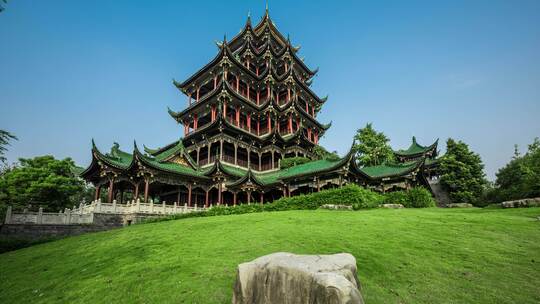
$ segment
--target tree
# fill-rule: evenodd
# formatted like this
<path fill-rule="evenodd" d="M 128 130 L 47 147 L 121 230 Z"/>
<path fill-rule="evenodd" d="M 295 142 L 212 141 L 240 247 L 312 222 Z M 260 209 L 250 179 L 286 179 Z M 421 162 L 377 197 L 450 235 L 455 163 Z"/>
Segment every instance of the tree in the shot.
<path fill-rule="evenodd" d="M 522 156 L 515 152 L 511 161 L 497 172 L 496 177 L 495 188 L 491 196 L 494 202 L 540 196 L 540 138 L 535 138 L 532 144 L 528 145 L 528 151 Z"/>
<path fill-rule="evenodd" d="M 484 167 L 480 156 L 469 149 L 468 145 L 461 141 L 456 141 L 451 138 L 447 139 L 447 152 L 441 159 L 440 163 L 441 181 L 441 185 L 449 192 L 451 200 L 455 203 L 471 203 L 477 205 L 484 204 L 480 200 L 487 182 L 483 171 Z"/>
<path fill-rule="evenodd" d="M 6 161 L 5 152 L 7 151 L 7 147 L 9 144 L 10 140 L 17 140 L 17 137 L 10 133 L 4 130 L 0 130 L 0 162 L 5 165 Z"/>
<path fill-rule="evenodd" d="M 368 123 L 364 128 L 358 130 L 354 138 L 356 142 L 353 148 L 356 153 L 360 166 L 373 166 L 394 161 L 394 154 L 389 144 L 389 140 L 384 133 L 378 132 L 372 127 L 372 123 Z"/>
<path fill-rule="evenodd" d="M 1 6 L 1 3 L 0 2 L 0 8 L 0 12 L 4 11 L 4 8 L 2 4 Z M 0 1 L 1 2 L 2 2 L 5 4 L 7 4 L 7 0 L 2 0 Z"/>
<path fill-rule="evenodd" d="M 314 146 L 312 151 L 315 155 L 317 159 L 325 159 L 334 161 L 340 159 L 340 158 L 336 151 L 330 152 L 323 147 L 324 146 L 317 145 L 315 146 Z"/>
<path fill-rule="evenodd" d="M 0 213 L 4 212 L 8 205 L 12 205 L 15 208 L 21 208 L 30 204 L 34 207 L 43 207 L 44 210 L 49 211 L 56 212 L 80 203 L 76 200 L 84 188 L 84 182 L 77 176 L 73 173 L 74 163 L 69 157 L 63 160 L 57 160 L 52 156 L 41 156 L 30 159 L 19 159 L 20 165 L 10 169 L 4 175 L 0 176 Z"/>

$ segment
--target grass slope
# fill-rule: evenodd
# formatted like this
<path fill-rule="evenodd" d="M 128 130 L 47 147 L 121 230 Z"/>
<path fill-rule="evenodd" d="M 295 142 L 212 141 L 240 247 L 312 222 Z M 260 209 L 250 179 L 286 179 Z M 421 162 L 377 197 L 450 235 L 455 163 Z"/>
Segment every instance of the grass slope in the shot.
<path fill-rule="evenodd" d="M 236 265 L 265 254 L 280 251 L 308 254 L 327 254 L 350 251 L 356 258 L 366 303 L 540 303 L 540 222 L 536 218 L 540 213 L 540 208 L 505 210 L 457 209 L 433 209 L 375 210 L 354 212 L 338 211 L 293 211 L 188 219 L 133 226 L 123 229 L 74 237 L 19 250 L 0 255 L 0 303 L 230 303 Z"/>

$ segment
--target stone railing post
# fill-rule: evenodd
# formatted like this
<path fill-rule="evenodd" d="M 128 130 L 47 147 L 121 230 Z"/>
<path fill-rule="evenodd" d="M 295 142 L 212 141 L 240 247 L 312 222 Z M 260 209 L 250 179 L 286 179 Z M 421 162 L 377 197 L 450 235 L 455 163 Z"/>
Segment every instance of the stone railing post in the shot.
<path fill-rule="evenodd" d="M 163 207 L 162 213 L 165 214 L 166 214 L 166 203 L 164 200 L 162 203 L 162 209 Z"/>
<path fill-rule="evenodd" d="M 101 198 L 99 198 L 96 204 L 96 210 L 94 211 L 99 212 L 101 211 Z"/>
<path fill-rule="evenodd" d="M 71 222 L 71 210 L 67 209 L 66 208 L 65 215 L 66 213 L 65 222 L 66 224 L 70 224 Z"/>
<path fill-rule="evenodd" d="M 81 202 L 79 206 L 79 210 L 81 215 L 83 214 L 84 204 Z"/>
<path fill-rule="evenodd" d="M 113 200 L 112 205 L 114 214 L 115 212 L 116 214 L 117 208 L 117 201 L 115 200 Z"/>
<path fill-rule="evenodd" d="M 140 200 L 138 197 L 136 201 L 137 208 L 137 212 L 140 212 Z"/>
<path fill-rule="evenodd" d="M 173 213 L 176 214 L 177 212 L 177 202 L 175 200 L 174 204 L 174 206 Z"/>
<path fill-rule="evenodd" d="M 37 224 L 42 224 L 43 220 L 42 221 L 43 217 L 43 209 L 41 206 L 38 211 L 37 222 Z"/>
<path fill-rule="evenodd" d="M 150 212 L 153 213 L 154 213 L 154 205 L 153 200 L 150 200 Z"/>
<path fill-rule="evenodd" d="M 187 207 L 187 203 L 185 203 L 183 209 L 184 209 L 184 213 L 187 213 L 188 209 Z"/>
<path fill-rule="evenodd" d="M 12 211 L 12 206 L 8 206 L 7 208 L 5 220 L 5 224 L 9 224 L 11 223 Z"/>

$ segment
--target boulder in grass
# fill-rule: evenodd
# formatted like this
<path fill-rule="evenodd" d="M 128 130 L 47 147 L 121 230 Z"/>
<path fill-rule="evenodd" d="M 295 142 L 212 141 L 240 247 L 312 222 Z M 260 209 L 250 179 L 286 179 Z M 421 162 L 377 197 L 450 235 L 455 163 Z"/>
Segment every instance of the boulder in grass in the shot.
<path fill-rule="evenodd" d="M 237 274 L 232 303 L 237 304 L 272 304 L 276 303 L 285 304 L 313 304 L 318 303 L 341 304 L 353 304 L 364 303 L 359 290 L 360 286 L 357 276 L 356 260 L 352 255 L 345 253 L 330 255 L 299 255 L 288 253 L 274 253 L 256 259 L 238 266 Z"/>
<path fill-rule="evenodd" d="M 536 207 L 540 207 L 540 198 L 526 198 L 528 199 L 523 199 L 510 201 L 506 201 L 501 203 L 501 207 L 504 208 L 519 208 Z"/>
<path fill-rule="evenodd" d="M 382 203 L 381 208 L 396 209 L 400 209 L 405 208 L 403 204 L 383 204 Z"/>
<path fill-rule="evenodd" d="M 447 206 L 445 207 L 449 208 L 470 208 L 475 207 L 472 204 L 468 203 L 453 203 L 445 205 Z"/>

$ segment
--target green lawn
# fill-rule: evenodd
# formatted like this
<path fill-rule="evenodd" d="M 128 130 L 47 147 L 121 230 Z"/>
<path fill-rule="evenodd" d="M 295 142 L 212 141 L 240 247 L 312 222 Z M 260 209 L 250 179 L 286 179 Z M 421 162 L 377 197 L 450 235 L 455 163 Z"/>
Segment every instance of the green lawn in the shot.
<path fill-rule="evenodd" d="M 305 254 L 325 254 L 348 252 L 356 256 L 364 300 L 368 303 L 540 303 L 540 220 L 540 208 L 506 210 L 496 209 L 430 209 L 376 210 L 351 212 L 345 211 L 291 211 L 188 219 L 140 225 L 116 230 L 79 236 L 39 245 L 0 255 L 0 303 L 230 303 L 236 265 L 273 252 L 282 251 Z"/>

